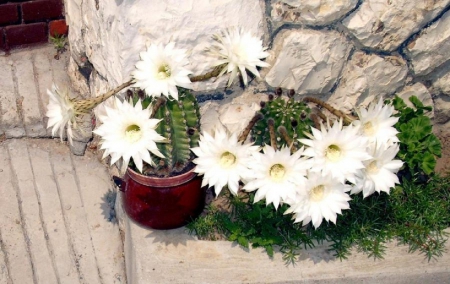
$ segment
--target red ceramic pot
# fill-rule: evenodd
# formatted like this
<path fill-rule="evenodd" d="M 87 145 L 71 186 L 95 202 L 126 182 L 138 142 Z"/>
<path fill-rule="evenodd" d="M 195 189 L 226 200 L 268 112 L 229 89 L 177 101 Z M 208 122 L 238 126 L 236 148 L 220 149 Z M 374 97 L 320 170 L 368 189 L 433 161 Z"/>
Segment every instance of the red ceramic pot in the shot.
<path fill-rule="evenodd" d="M 161 178 L 146 176 L 140 174 L 128 168 L 120 188 L 123 192 L 122 197 L 123 204 L 125 211 L 132 220 L 142 226 L 154 229 L 172 229 L 180 227 L 186 224 L 201 213 L 204 207 L 205 201 L 205 190 L 201 188 L 201 178 L 192 170 L 178 176 L 165 178 Z"/>

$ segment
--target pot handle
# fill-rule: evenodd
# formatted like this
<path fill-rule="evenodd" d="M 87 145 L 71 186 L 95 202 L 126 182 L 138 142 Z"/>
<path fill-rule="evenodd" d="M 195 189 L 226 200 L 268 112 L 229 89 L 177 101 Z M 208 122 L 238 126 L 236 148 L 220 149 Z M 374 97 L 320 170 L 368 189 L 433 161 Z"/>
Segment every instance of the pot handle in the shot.
<path fill-rule="evenodd" d="M 126 187 L 126 183 L 122 178 L 115 176 L 113 176 L 113 180 L 116 185 L 119 189 L 120 191 L 125 192 Z"/>

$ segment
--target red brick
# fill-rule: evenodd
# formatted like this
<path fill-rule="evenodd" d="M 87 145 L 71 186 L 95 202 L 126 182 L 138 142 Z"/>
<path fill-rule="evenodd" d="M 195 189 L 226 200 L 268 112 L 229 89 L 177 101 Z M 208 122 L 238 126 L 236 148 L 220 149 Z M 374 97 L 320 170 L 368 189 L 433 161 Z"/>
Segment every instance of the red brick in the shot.
<path fill-rule="evenodd" d="M 63 6 L 61 1 L 49 0 L 39 0 L 35 1 L 27 2 L 21 4 L 22 8 L 22 16 L 23 20 L 27 23 L 35 21 L 39 21 L 59 18 L 63 16 Z"/>
<path fill-rule="evenodd" d="M 48 42 L 47 27 L 47 23 L 35 23 L 33 24 L 21 25 L 9 26 L 5 27 L 5 34 L 6 44 L 7 48 L 11 48 L 38 43 L 43 43 Z"/>
<path fill-rule="evenodd" d="M 18 5 L 16 4 L 11 3 L 9 4 L 0 5 L 0 25 L 15 24 L 19 23 Z"/>
<path fill-rule="evenodd" d="M 67 35 L 68 33 L 68 27 L 65 20 L 54 20 L 49 23 L 49 32 L 50 36 L 61 35 Z"/>
<path fill-rule="evenodd" d="M 0 28 L 0 50 L 6 51 L 4 50 L 6 50 L 6 46 L 4 38 L 4 29 L 2 28 Z"/>

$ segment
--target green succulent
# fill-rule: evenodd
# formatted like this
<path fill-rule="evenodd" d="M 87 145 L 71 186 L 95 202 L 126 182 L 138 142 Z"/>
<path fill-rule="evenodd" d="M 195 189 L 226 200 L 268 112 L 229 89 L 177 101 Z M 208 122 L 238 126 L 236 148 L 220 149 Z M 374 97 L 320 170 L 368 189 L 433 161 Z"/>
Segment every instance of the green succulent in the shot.
<path fill-rule="evenodd" d="M 293 143 L 294 148 L 298 146 L 298 142 L 297 139 L 304 137 L 304 132 L 309 130 L 309 126 L 313 123 L 309 117 L 310 110 L 304 102 L 296 101 L 292 98 L 287 99 L 287 100 L 281 97 L 280 90 L 276 92 L 279 94 L 275 99 L 273 95 L 269 95 L 269 101 L 261 103 L 261 110 L 262 118 L 258 121 L 256 123 L 251 132 L 251 136 L 257 145 L 271 145 L 270 130 L 269 124 L 273 122 L 277 148 L 280 149 L 282 145 L 287 145 Z M 287 133 L 287 137 L 283 133 L 283 132 Z"/>

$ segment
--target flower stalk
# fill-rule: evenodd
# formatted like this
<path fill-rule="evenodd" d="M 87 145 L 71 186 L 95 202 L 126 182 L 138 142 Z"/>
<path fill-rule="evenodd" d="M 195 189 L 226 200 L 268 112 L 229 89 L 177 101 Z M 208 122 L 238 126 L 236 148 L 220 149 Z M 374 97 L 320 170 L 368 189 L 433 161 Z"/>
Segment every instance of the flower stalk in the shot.
<path fill-rule="evenodd" d="M 329 104 L 319 99 L 311 97 L 306 97 L 302 99 L 305 102 L 311 102 L 317 105 L 326 109 L 331 113 L 334 115 L 343 119 L 345 124 L 349 124 L 353 122 L 356 118 L 350 115 L 348 115 L 337 109 L 333 107 Z"/>
<path fill-rule="evenodd" d="M 238 138 L 238 141 L 242 143 L 243 144 L 251 130 L 257 122 L 263 118 L 263 115 L 259 112 L 254 115 L 254 116 L 250 121 L 241 134 Z"/>

